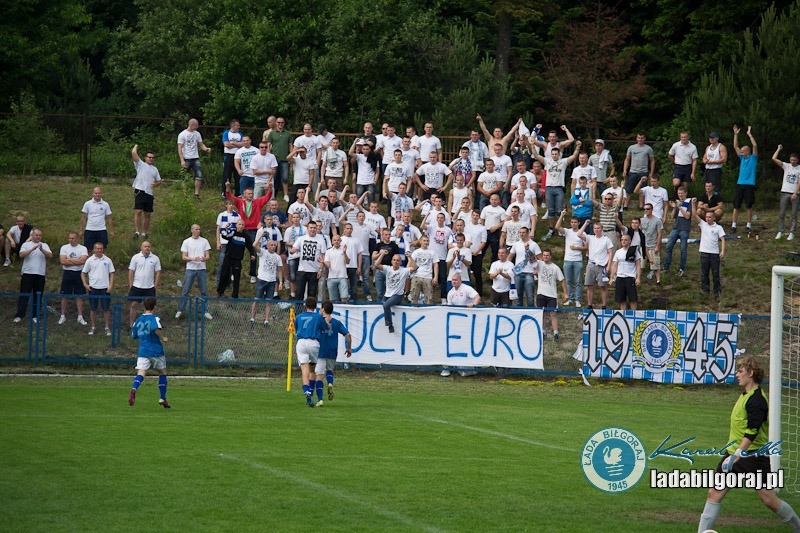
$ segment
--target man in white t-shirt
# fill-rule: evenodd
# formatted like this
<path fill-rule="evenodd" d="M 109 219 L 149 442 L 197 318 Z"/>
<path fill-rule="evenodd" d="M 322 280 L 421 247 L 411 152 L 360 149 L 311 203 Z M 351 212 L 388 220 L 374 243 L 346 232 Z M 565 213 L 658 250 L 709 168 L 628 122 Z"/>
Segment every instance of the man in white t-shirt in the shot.
<path fill-rule="evenodd" d="M 361 241 L 357 238 L 353 236 L 354 225 L 348 221 L 344 226 L 341 240 L 342 246 L 346 246 L 348 251 L 348 262 L 346 267 L 348 282 L 348 290 L 350 301 L 356 301 L 356 292 L 358 279 L 361 274 L 361 266 L 363 250 Z"/>
<path fill-rule="evenodd" d="M 143 233 L 145 237 L 149 230 L 151 214 L 153 212 L 154 200 L 153 189 L 162 183 L 159 171 L 153 164 L 155 156 L 153 152 L 147 152 L 143 163 L 138 154 L 138 145 L 135 145 L 132 150 L 132 157 L 136 171 L 136 176 L 132 186 L 134 190 L 135 197 L 134 208 L 134 239 Z"/>
<path fill-rule="evenodd" d="M 302 147 L 294 147 L 287 156 L 287 161 L 293 166 L 293 182 L 290 194 L 290 205 L 298 200 L 298 190 L 310 188 L 316 174 L 316 163 L 314 159 L 308 155 L 306 148 Z"/>
<path fill-rule="evenodd" d="M 111 209 L 108 203 L 102 199 L 102 191 L 99 186 L 93 189 L 92 199 L 85 202 L 82 208 L 82 213 L 79 233 L 84 239 L 84 246 L 92 250 L 95 242 L 103 242 L 104 248 L 108 246 L 109 236 L 113 238 L 114 236 L 113 222 Z M 137 233 L 134 237 L 138 237 Z"/>
<path fill-rule="evenodd" d="M 235 192 L 237 196 L 241 196 L 246 189 L 255 189 L 255 177 L 251 165 L 252 159 L 259 153 L 259 149 L 251 145 L 251 138 L 248 136 L 243 136 L 243 146 L 237 150 L 234 159 L 235 170 L 239 176 L 239 190 Z"/>
<path fill-rule="evenodd" d="M 680 133 L 680 140 L 672 145 L 668 153 L 669 160 L 674 164 L 673 177 L 673 187 L 676 189 L 680 187 L 688 190 L 689 183 L 695 181 L 695 174 L 698 156 L 698 152 L 696 147 L 689 139 L 689 134 L 686 130 Z"/>
<path fill-rule="evenodd" d="M 250 162 L 250 170 L 254 178 L 254 198 L 259 198 L 265 195 L 267 190 L 273 190 L 273 178 L 276 172 L 278 165 L 277 159 L 272 154 L 268 152 L 268 144 L 262 141 L 259 145 L 257 154 L 253 156 Z"/>
<path fill-rule="evenodd" d="M 396 150 L 401 150 L 402 154 L 402 138 L 401 138 L 395 134 L 396 129 L 392 126 L 387 124 L 386 134 L 382 136 L 378 139 L 376 148 L 382 159 L 383 170 L 394 160 L 394 154 Z"/>
<path fill-rule="evenodd" d="M 555 341 L 559 340 L 558 320 L 556 310 L 558 306 L 558 285 L 560 282 L 565 300 L 568 295 L 567 287 L 564 275 L 560 268 L 556 264 L 552 262 L 552 255 L 550 250 L 542 250 L 542 260 L 537 263 L 537 268 L 535 272 L 538 276 L 537 297 L 536 306 L 550 309 L 549 313 L 551 325 L 553 332 L 553 337 Z M 543 340 L 547 334 L 543 327 Z"/>
<path fill-rule="evenodd" d="M 481 209 L 480 222 L 486 227 L 487 233 L 487 244 L 490 248 L 492 253 L 492 262 L 497 260 L 497 253 L 500 246 L 500 242 L 506 211 L 500 204 L 500 196 L 495 193 L 490 198 L 490 205 Z"/>
<path fill-rule="evenodd" d="M 296 280 L 296 297 L 304 300 L 306 288 L 308 289 L 308 297 L 317 297 L 318 279 L 322 276 L 323 260 L 327 246 L 324 238 L 317 233 L 317 224 L 313 220 L 307 225 L 308 233 L 297 239 L 291 249 L 291 253 L 300 253 Z"/>
<path fill-rule="evenodd" d="M 453 276 L 457 274 L 461 275 L 462 280 L 466 279 L 465 284 L 470 285 L 469 278 L 469 268 L 472 263 L 472 255 L 470 249 L 465 245 L 466 237 L 462 232 L 455 234 L 455 246 L 449 249 L 446 258 L 446 264 L 448 268 L 448 292 L 452 284 Z"/>
<path fill-rule="evenodd" d="M 796 152 L 790 154 L 788 163 L 781 161 L 778 156 L 783 147 L 780 143 L 772 157 L 772 161 L 783 170 L 783 178 L 780 195 L 780 212 L 778 222 L 778 232 L 775 238 L 780 239 L 783 235 L 786 214 L 790 201 L 792 206 L 790 231 L 787 240 L 793 240 L 798 218 L 798 191 L 800 191 L 800 158 Z"/>
<path fill-rule="evenodd" d="M 444 164 L 439 162 L 439 154 L 435 151 L 428 152 L 428 162 L 423 163 L 416 172 L 417 179 L 417 183 L 423 192 L 422 195 L 425 199 L 429 199 L 433 193 L 444 195 L 446 190 L 451 184 L 453 177 L 452 171 Z M 420 179 L 423 175 L 425 179 Z"/>
<path fill-rule="evenodd" d="M 308 189 L 297 189 L 295 192 L 296 201 L 287 208 L 287 216 L 292 217 L 290 216 L 296 213 L 300 216 L 300 223 L 305 227 L 312 219 L 312 214 L 316 208 L 308 202 L 307 194 L 311 191 Z"/>
<path fill-rule="evenodd" d="M 577 159 L 579 153 L 580 153 L 581 141 L 575 141 L 575 152 L 567 158 L 560 157 L 560 149 L 556 147 L 551 149 L 548 153 L 546 157 L 534 152 L 532 155 L 543 165 L 546 172 L 546 177 L 545 200 L 548 210 L 547 214 L 550 227 L 547 234 L 542 237 L 543 242 L 553 236 L 556 217 L 563 210 L 564 200 L 565 174 L 567 166 Z"/>
<path fill-rule="evenodd" d="M 662 223 L 666 223 L 668 196 L 667 190 L 659 186 L 659 178 L 655 176 L 649 178 L 650 186 L 643 186 L 648 179 L 648 176 L 643 176 L 634 189 L 634 194 L 641 194 L 643 198 L 643 205 L 649 203 L 653 205 L 653 215 L 662 220 Z"/>
<path fill-rule="evenodd" d="M 110 299 L 105 297 L 111 293 L 114 283 L 115 268 L 112 261 L 104 254 L 105 249 L 99 241 L 94 247 L 93 253 L 84 264 L 81 273 L 81 279 L 90 299 L 90 320 L 91 328 L 88 335 L 94 335 L 96 323 L 96 312 L 98 307 L 103 307 L 106 336 L 110 336 Z"/>
<path fill-rule="evenodd" d="M 458 273 L 455 273 L 451 281 L 452 287 L 447 294 L 447 305 L 473 307 L 479 305 L 481 297 L 475 289 L 462 281 L 462 275 Z"/>
<path fill-rule="evenodd" d="M 525 223 L 520 217 L 520 209 L 517 205 L 510 207 L 510 217 L 506 219 L 503 224 L 501 236 L 500 246 L 503 247 L 509 248 L 520 240 L 521 230 L 523 228 L 529 229 Z"/>
<path fill-rule="evenodd" d="M 130 327 L 133 327 L 136 317 L 138 303 L 149 297 L 156 297 L 156 293 L 160 278 L 161 268 L 160 260 L 151 250 L 151 243 L 148 241 L 143 241 L 141 245 L 141 251 L 133 256 L 130 261 L 128 273 L 129 299 L 131 300 L 130 311 Z"/>
<path fill-rule="evenodd" d="M 327 288 L 330 301 L 340 300 L 343 303 L 347 303 L 350 295 L 349 290 L 349 283 L 347 271 L 347 267 L 350 262 L 347 245 L 342 243 L 342 237 L 337 234 L 332 237 L 332 247 L 325 252 L 324 263 L 328 271 Z"/>
<path fill-rule="evenodd" d="M 203 142 L 201 134 L 197 130 L 200 122 L 193 118 L 189 120 L 187 128 L 180 133 L 177 140 L 177 148 L 182 168 L 184 168 L 189 176 L 194 178 L 195 188 L 195 199 L 199 199 L 199 194 L 203 178 L 202 169 L 200 162 L 198 148 L 207 153 L 211 153 L 211 148 L 206 146 Z"/>
<path fill-rule="evenodd" d="M 435 151 L 437 154 L 437 161 L 441 160 L 442 152 L 442 145 L 440 139 L 433 134 L 434 127 L 432 123 L 429 122 L 424 124 L 424 135 L 418 138 L 419 144 L 417 148 L 420 154 L 422 163 L 426 163 L 430 161 L 430 153 Z M 414 146 L 412 137 L 412 147 Z"/>
<path fill-rule="evenodd" d="M 44 293 L 46 277 L 46 261 L 53 256 L 51 249 L 46 243 L 42 242 L 42 231 L 35 228 L 31 232 L 29 241 L 22 243 L 19 252 L 19 256 L 23 261 L 21 272 L 21 278 L 19 291 L 21 295 L 18 300 L 17 312 L 13 322 L 18 323 L 26 316 L 29 299 L 35 298 L 37 293 Z M 36 308 L 33 321 L 37 322 L 38 308 Z M 29 298 L 28 293 L 34 294 Z"/>
<path fill-rule="evenodd" d="M 608 273 L 613 256 L 613 243 L 604 233 L 602 225 L 598 222 L 593 224 L 594 235 L 586 235 L 585 230 L 587 225 L 591 223 L 588 219 L 579 230 L 578 237 L 583 238 L 585 234 L 588 247 L 588 257 L 589 261 L 586 272 L 585 281 L 587 288 L 587 308 L 591 309 L 593 305 L 594 288 L 598 285 L 601 289 L 601 301 L 602 309 L 606 309 L 607 303 L 609 278 Z"/>
<path fill-rule="evenodd" d="M 596 187 L 596 172 L 594 167 L 589 164 L 589 156 L 584 152 L 580 152 L 578 158 L 578 165 L 573 170 L 571 176 L 571 186 L 570 190 L 573 191 L 578 187 L 580 177 L 587 177 L 587 186 L 594 191 Z"/>
<path fill-rule="evenodd" d="M 504 153 L 504 149 L 503 145 L 499 143 L 495 143 L 492 148 L 494 154 L 491 158 L 494 162 L 495 170 L 500 176 L 500 181 L 507 185 L 513 174 L 513 163 L 510 157 Z M 508 202 L 504 200 L 504 205 L 508 203 Z"/>
<path fill-rule="evenodd" d="M 329 147 L 323 151 L 321 159 L 321 182 L 328 183 L 327 180 L 331 178 L 335 180 L 335 187 L 337 191 L 342 191 L 344 186 L 348 179 L 350 166 L 347 154 L 340 148 L 340 140 L 335 136 L 330 142 Z"/>
<path fill-rule="evenodd" d="M 254 294 L 254 299 L 261 300 L 273 300 L 277 294 L 276 287 L 280 287 L 282 279 L 282 258 L 276 253 L 278 240 L 267 239 L 266 243 L 262 240 L 257 240 L 254 245 L 255 250 L 259 259 L 259 263 L 256 286 Z M 264 326 L 268 326 L 270 322 L 272 304 L 267 301 L 264 305 Z M 255 320 L 257 312 L 257 302 L 254 301 L 251 308 L 251 324 L 255 324 Z"/>
<path fill-rule="evenodd" d="M 231 190 L 238 191 L 238 176 L 235 172 L 234 159 L 237 150 L 243 146 L 242 138 L 244 137 L 240 129 L 240 121 L 236 119 L 232 119 L 229 124 L 229 129 L 224 131 L 221 138 L 223 146 L 223 164 L 222 187 L 222 198 L 225 198 L 225 183 L 234 180 L 231 184 Z M 264 140 L 265 142 L 268 135 L 265 131 Z M 271 116 L 273 125 L 275 120 Z M 269 131 L 271 131 L 272 125 Z"/>
<path fill-rule="evenodd" d="M 521 189 L 517 189 L 515 192 L 515 200 L 511 203 L 506 211 L 507 217 L 511 217 L 511 211 L 513 207 L 518 207 L 519 211 L 519 217 L 523 224 L 524 225 L 529 228 L 531 233 L 535 233 L 538 216 L 537 210 L 534 205 L 525 199 L 525 190 Z"/>
<path fill-rule="evenodd" d="M 567 213 L 565 208 L 560 215 L 555 227 L 559 235 L 565 238 L 564 264 L 563 271 L 567 281 L 568 295 L 564 305 L 568 306 L 573 302 L 576 308 L 581 306 L 582 289 L 583 283 L 582 277 L 583 269 L 583 251 L 587 250 L 585 239 L 578 236 L 580 229 L 580 222 L 578 218 L 573 216 L 570 220 L 570 227 L 565 229 L 562 225 L 563 220 Z"/>
<path fill-rule="evenodd" d="M 692 202 L 693 219 L 698 225 L 701 232 L 700 246 L 701 276 L 701 289 L 705 294 L 709 294 L 709 271 L 712 275 L 714 284 L 714 298 L 718 301 L 721 295 L 720 265 L 725 253 L 725 233 L 722 227 L 716 223 L 713 211 L 705 211 L 705 221 L 700 218 L 697 213 L 697 199 L 693 197 Z"/>
<path fill-rule="evenodd" d="M 424 229 L 430 240 L 430 249 L 434 252 L 435 258 L 438 262 L 438 282 L 440 285 L 440 296 L 443 304 L 446 299 L 447 290 L 447 267 L 446 263 L 448 243 L 452 234 L 451 228 L 445 225 L 445 213 L 438 213 L 436 217 L 436 225 L 430 224 Z"/>
<path fill-rule="evenodd" d="M 492 281 L 491 298 L 492 305 L 499 307 L 511 307 L 510 289 L 514 274 L 514 267 L 513 263 L 507 260 L 508 251 L 503 247 L 498 250 L 498 260 L 492 263 L 489 270 L 489 276 Z"/>
<path fill-rule="evenodd" d="M 428 226 L 435 225 L 437 216 L 441 213 L 445 215 L 445 225 L 451 225 L 451 216 L 443 205 L 443 201 L 444 197 L 435 192 L 431 197 L 430 204 L 430 208 L 426 213 L 424 209 L 420 209 L 423 215 L 423 229 Z M 416 206 L 419 210 L 420 205 Z"/>
<path fill-rule="evenodd" d="M 530 239 L 530 234 L 528 228 L 522 226 L 519 231 L 520 239 L 509 249 L 509 259 L 514 262 L 515 283 L 518 294 L 517 301 L 518 306 L 526 305 L 532 308 L 535 304 L 535 280 L 534 273 L 537 267 L 538 261 L 542 259 L 542 252 L 537 243 Z"/>
<path fill-rule="evenodd" d="M 405 253 L 410 267 L 401 267 L 402 257 L 400 254 L 395 254 L 391 260 L 391 266 L 385 265 L 379 265 L 375 266 L 382 271 L 385 277 L 385 286 L 384 299 L 382 303 L 384 312 L 384 321 L 390 333 L 394 333 L 393 319 L 392 314 L 392 308 L 402 302 L 402 299 L 405 293 L 405 287 L 410 275 L 416 268 L 414 261 L 411 257 L 410 251 Z"/>
<path fill-rule="evenodd" d="M 476 188 L 479 194 L 479 208 L 482 210 L 489 205 L 492 194 L 498 194 L 498 199 L 504 188 L 505 181 L 495 169 L 495 164 L 493 159 L 487 159 L 485 163 L 486 170 L 479 175 L 476 184 Z"/>
<path fill-rule="evenodd" d="M 637 310 L 638 300 L 637 288 L 640 284 L 642 256 L 638 247 L 631 247 L 631 237 L 626 234 L 620 238 L 621 248 L 614 253 L 610 274 L 610 284 L 616 284 L 615 298 L 621 310 L 625 310 L 629 307 L 633 310 Z"/>
<path fill-rule="evenodd" d="M 356 139 L 350 148 L 349 155 L 352 161 L 355 178 L 355 191 L 358 196 L 362 196 L 367 191 L 371 200 L 376 193 L 376 186 L 380 177 L 380 167 L 381 169 L 380 157 L 374 152 L 371 144 L 364 140 Z"/>
<path fill-rule="evenodd" d="M 63 268 L 61 287 L 60 293 L 64 295 L 76 295 L 75 299 L 78 313 L 77 320 L 80 325 L 87 325 L 83 317 L 83 299 L 79 297 L 86 293 L 80 274 L 84 264 L 88 258 L 88 252 L 87 248 L 78 242 L 78 234 L 75 232 L 70 232 L 69 237 L 69 243 L 62 246 L 59 255 L 60 262 Z M 63 297 L 61 303 L 61 314 L 58 324 L 60 325 L 66 323 L 66 309 L 69 298 Z"/>
<path fill-rule="evenodd" d="M 196 282 L 202 299 L 207 298 L 207 269 L 206 265 L 210 258 L 210 244 L 207 239 L 201 236 L 201 226 L 195 223 L 191 228 L 191 236 L 183 241 L 180 249 L 182 261 L 187 264 L 183 284 L 182 297 L 175 318 L 179 320 L 188 302 L 188 294 Z M 204 308 L 204 315 L 206 319 L 211 320 L 213 316 Z"/>
<path fill-rule="evenodd" d="M 419 297 L 422 291 L 425 304 L 433 304 L 433 286 L 438 283 L 438 272 L 439 264 L 434 252 L 429 249 L 430 238 L 426 235 L 420 236 L 420 248 L 412 252 L 411 257 L 416 267 L 412 275 L 410 286 L 410 293 L 411 303 L 415 304 L 420 303 Z"/>
<path fill-rule="evenodd" d="M 299 136 L 294 140 L 293 145 L 296 148 L 305 148 L 308 158 L 318 167 L 321 159 L 322 145 L 319 139 L 313 133 L 313 126 L 307 122 L 303 127 L 303 135 Z"/>
<path fill-rule="evenodd" d="M 383 165 L 382 173 L 383 177 L 382 192 L 381 196 L 386 199 L 386 204 L 391 204 L 390 199 L 399 193 L 399 189 L 401 185 L 405 185 L 404 191 L 407 191 L 407 184 L 411 175 L 407 173 L 407 167 L 403 162 L 402 150 L 398 148 L 394 152 L 390 163 Z M 413 208 L 413 202 L 409 197 L 408 201 Z M 394 218 L 399 220 L 399 216 Z"/>

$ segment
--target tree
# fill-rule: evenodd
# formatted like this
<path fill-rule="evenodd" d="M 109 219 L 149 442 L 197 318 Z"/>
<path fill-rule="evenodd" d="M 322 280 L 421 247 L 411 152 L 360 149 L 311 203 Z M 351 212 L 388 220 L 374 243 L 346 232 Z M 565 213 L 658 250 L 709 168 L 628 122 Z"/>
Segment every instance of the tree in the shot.
<path fill-rule="evenodd" d="M 640 109 L 646 113 L 643 119 L 656 124 L 671 120 L 680 110 L 686 96 L 698 88 L 701 75 L 722 66 L 730 66 L 732 54 L 738 49 L 746 29 L 754 27 L 760 16 L 770 5 L 777 6 L 779 13 L 794 0 L 754 0 L 746 2 L 724 2 L 717 0 L 634 0 L 624 15 L 626 21 L 635 32 L 634 39 L 637 49 L 637 59 L 647 67 L 648 92 L 643 96 Z"/>
<path fill-rule="evenodd" d="M 600 128 L 613 126 L 622 110 L 635 104 L 646 89 L 644 68 L 636 63 L 632 50 L 625 47 L 629 34 L 627 26 L 621 23 L 614 10 L 597 1 L 590 5 L 576 10 L 577 14 L 573 20 L 564 20 L 550 51 L 545 57 L 546 69 L 543 74 L 545 98 L 553 103 L 560 121 L 581 124 L 590 135 L 596 137 L 600 135 Z"/>
<path fill-rule="evenodd" d="M 91 18 L 85 11 L 82 3 L 77 0 L 55 0 L 47 2 L 39 0 L 21 0 L 4 3 L 3 17 L 0 21 L 0 70 L 4 74 L 0 78 L 0 110 L 6 111 L 10 108 L 12 100 L 24 94 L 26 101 L 32 95 L 37 107 L 62 104 L 63 89 L 62 78 L 70 76 L 83 62 L 83 57 L 88 57 L 97 38 Z"/>
<path fill-rule="evenodd" d="M 702 76 L 696 93 L 687 99 L 683 119 L 693 131 L 730 131 L 731 124 L 751 125 L 761 150 L 762 160 L 766 160 L 769 153 L 777 144 L 782 143 L 788 151 L 800 151 L 800 99 L 797 92 L 797 81 L 800 77 L 800 39 L 797 35 L 797 29 L 800 25 L 800 2 L 796 1 L 782 16 L 773 5 L 763 15 L 756 31 L 746 31 L 742 42 L 730 59 L 729 66 L 720 66 L 716 71 Z"/>

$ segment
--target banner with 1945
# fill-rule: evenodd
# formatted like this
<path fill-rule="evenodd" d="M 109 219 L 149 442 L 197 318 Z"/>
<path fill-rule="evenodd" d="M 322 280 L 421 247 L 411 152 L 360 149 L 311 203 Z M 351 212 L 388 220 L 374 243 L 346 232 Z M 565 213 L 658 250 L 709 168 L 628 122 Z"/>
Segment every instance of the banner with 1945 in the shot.
<path fill-rule="evenodd" d="M 656 382 L 685 384 L 734 383 L 736 346 L 738 333 L 738 315 L 659 310 L 635 311 L 590 310 L 583 316 L 583 340 L 580 358 L 583 362 L 584 375 L 596 377 L 642 379 Z"/>

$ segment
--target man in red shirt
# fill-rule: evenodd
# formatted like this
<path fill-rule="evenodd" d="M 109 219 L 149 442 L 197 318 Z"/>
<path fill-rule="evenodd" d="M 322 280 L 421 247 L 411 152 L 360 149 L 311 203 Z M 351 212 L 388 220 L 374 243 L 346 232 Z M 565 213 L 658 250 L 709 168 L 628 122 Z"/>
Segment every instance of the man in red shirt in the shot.
<path fill-rule="evenodd" d="M 226 197 L 234 201 L 236 205 L 236 209 L 240 217 L 245 222 L 245 232 L 249 235 L 254 243 L 262 210 L 272 197 L 272 191 L 268 190 L 265 195 L 257 199 L 253 199 L 254 193 L 252 188 L 245 189 L 242 193 L 242 197 L 239 198 L 231 194 L 230 185 L 226 182 Z M 257 262 L 251 258 L 249 270 L 251 284 L 256 283 L 256 268 Z"/>

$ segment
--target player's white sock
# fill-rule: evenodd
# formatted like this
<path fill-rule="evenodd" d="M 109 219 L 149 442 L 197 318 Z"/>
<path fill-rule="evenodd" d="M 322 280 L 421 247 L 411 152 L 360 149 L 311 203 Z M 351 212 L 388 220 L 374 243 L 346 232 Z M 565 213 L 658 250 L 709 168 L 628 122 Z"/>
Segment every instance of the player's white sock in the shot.
<path fill-rule="evenodd" d="M 784 501 L 782 501 L 780 506 L 776 513 L 790 529 L 796 533 L 800 532 L 800 519 L 791 506 Z"/>
<path fill-rule="evenodd" d="M 707 530 L 713 527 L 720 513 L 721 508 L 721 504 L 713 502 L 707 501 L 701 515 L 698 527 L 698 533 L 702 533 Z"/>

